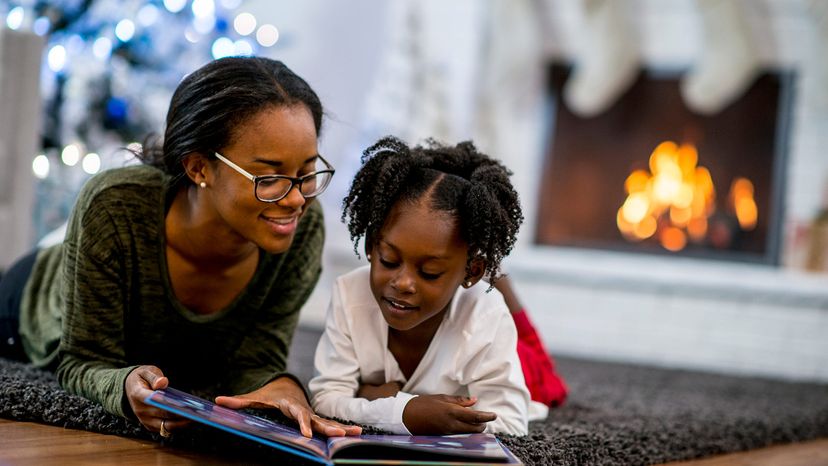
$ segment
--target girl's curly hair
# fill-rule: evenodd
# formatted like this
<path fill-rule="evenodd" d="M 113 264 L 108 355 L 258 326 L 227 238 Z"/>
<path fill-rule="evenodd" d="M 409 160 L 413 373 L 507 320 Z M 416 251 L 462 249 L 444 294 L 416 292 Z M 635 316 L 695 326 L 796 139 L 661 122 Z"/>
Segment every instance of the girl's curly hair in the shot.
<path fill-rule="evenodd" d="M 501 163 L 478 151 L 470 140 L 450 147 L 428 139 L 425 144 L 411 148 L 398 138 L 386 136 L 364 151 L 362 159 L 363 165 L 354 178 L 349 192 L 343 201 L 342 221 L 348 226 L 355 253 L 359 256 L 358 248 L 360 237 L 370 242 L 375 240 L 393 206 L 402 201 L 415 202 L 428 193 L 431 207 L 436 210 L 450 212 L 458 221 L 461 237 L 469 246 L 466 269 L 468 275 L 473 259 L 483 259 L 490 283 L 494 283 L 498 276 L 500 262 L 512 249 L 523 217 L 517 193 L 509 181 L 510 171 Z"/>

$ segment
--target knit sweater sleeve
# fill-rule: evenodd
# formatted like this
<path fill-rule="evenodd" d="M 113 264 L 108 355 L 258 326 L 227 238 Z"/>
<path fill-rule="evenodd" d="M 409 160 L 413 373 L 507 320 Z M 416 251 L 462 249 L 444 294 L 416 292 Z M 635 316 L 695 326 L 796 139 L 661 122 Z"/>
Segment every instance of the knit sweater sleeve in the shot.
<path fill-rule="evenodd" d="M 124 394 L 124 381 L 134 366 L 127 365 L 125 354 L 125 284 L 127 279 L 118 237 L 118 228 L 109 213 L 106 202 L 84 198 L 82 193 L 77 204 L 68 228 L 63 250 L 63 278 L 65 311 L 60 349 L 60 361 L 56 374 L 60 383 L 67 391 L 100 403 L 108 412 L 126 417 L 129 410 Z"/>

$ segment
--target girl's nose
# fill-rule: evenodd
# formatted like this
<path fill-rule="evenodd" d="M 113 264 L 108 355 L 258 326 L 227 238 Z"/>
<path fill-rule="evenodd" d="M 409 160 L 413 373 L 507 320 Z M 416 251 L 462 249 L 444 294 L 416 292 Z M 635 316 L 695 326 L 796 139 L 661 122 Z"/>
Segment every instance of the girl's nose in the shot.
<path fill-rule="evenodd" d="M 409 272 L 404 267 L 400 267 L 399 271 L 394 277 L 391 282 L 391 286 L 396 290 L 402 293 L 414 293 L 415 291 L 414 281 Z"/>

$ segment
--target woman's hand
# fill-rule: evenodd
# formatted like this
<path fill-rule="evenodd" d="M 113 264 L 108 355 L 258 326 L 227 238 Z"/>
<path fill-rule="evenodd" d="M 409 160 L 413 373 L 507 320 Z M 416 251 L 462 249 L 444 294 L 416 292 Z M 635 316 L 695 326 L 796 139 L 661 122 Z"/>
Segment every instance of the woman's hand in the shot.
<path fill-rule="evenodd" d="M 402 384 L 399 382 L 393 381 L 395 382 L 388 382 L 381 385 L 361 384 L 358 390 L 356 396 L 360 398 L 364 398 L 370 401 L 382 398 L 393 397 L 401 390 Z"/>
<path fill-rule="evenodd" d="M 437 435 L 471 433 L 479 433 L 485 431 L 486 423 L 497 419 L 495 413 L 474 410 L 470 408 L 478 401 L 475 397 L 467 397 L 443 395 L 419 395 L 408 402 L 403 412 L 403 422 L 408 430 L 415 435 Z"/>
<path fill-rule="evenodd" d="M 252 392 L 237 396 L 220 396 L 215 399 L 216 404 L 232 409 L 255 408 L 275 408 L 280 410 L 285 416 L 298 422 L 302 436 L 311 437 L 314 431 L 327 436 L 360 435 L 362 427 L 341 424 L 334 421 L 325 419 L 315 414 L 308 403 L 303 390 L 290 377 L 281 377 Z"/>
<path fill-rule="evenodd" d="M 125 381 L 125 392 L 131 408 L 140 423 L 149 431 L 161 433 L 165 438 L 164 431 L 168 433 L 187 425 L 190 421 L 156 407 L 147 404 L 143 401 L 155 390 L 167 388 L 169 381 L 158 367 L 146 365 L 135 368 L 130 372 Z"/>

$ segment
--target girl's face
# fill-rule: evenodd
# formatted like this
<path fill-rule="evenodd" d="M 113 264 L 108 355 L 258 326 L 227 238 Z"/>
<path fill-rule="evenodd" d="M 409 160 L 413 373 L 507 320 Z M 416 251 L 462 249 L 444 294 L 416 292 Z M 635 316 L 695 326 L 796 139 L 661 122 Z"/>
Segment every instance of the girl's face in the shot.
<path fill-rule="evenodd" d="M 268 108 L 239 125 L 234 131 L 229 145 L 221 149 L 221 154 L 254 176 L 278 174 L 296 177 L 315 171 L 318 157 L 317 136 L 311 112 L 303 105 Z M 216 241 L 229 240 L 241 243 L 251 242 L 271 253 L 282 253 L 289 248 L 297 228 L 299 220 L 312 200 L 305 200 L 296 185 L 283 199 L 276 202 L 263 202 L 258 200 L 255 195 L 253 182 L 223 162 L 216 160 L 209 166 L 207 183 L 210 188 L 205 190 L 211 198 L 214 211 L 230 229 Z"/>
<path fill-rule="evenodd" d="M 464 282 L 468 246 L 461 238 L 456 219 L 447 212 L 430 210 L 426 201 L 421 200 L 415 203 L 398 203 L 392 209 L 370 251 L 370 279 L 371 289 L 385 319 L 391 328 L 401 331 L 409 330 L 446 311 L 457 289 Z"/>

